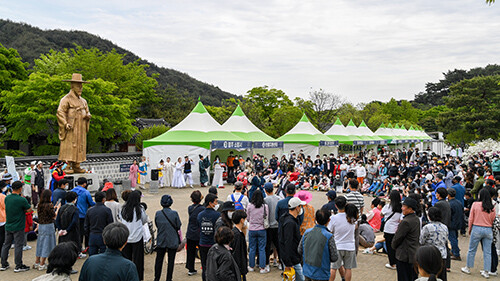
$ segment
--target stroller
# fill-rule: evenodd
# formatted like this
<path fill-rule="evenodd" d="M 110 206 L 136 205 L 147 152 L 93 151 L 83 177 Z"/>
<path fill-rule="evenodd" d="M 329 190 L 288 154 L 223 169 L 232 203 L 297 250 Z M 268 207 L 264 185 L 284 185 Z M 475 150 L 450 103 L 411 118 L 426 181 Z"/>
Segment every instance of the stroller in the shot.
<path fill-rule="evenodd" d="M 144 250 L 145 254 L 152 254 L 156 248 L 156 239 L 155 235 L 156 231 L 154 228 L 154 225 L 152 221 L 148 219 L 147 223 L 143 225 L 143 230 L 144 234 L 143 238 L 144 242 Z M 141 202 L 142 207 L 143 206 L 144 210 L 147 210 L 147 204 L 143 202 Z"/>

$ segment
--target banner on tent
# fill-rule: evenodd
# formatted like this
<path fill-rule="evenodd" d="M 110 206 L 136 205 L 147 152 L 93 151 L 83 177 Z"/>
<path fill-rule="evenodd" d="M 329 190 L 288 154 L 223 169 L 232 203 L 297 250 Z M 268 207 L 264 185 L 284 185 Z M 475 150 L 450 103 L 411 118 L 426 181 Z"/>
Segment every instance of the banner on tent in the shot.
<path fill-rule="evenodd" d="M 253 142 L 249 141 L 212 141 L 211 144 L 211 148 L 214 149 L 244 149 L 251 148 Z"/>
<path fill-rule="evenodd" d="M 320 141 L 319 144 L 319 146 L 338 146 L 339 144 L 339 142 L 337 141 Z"/>
<path fill-rule="evenodd" d="M 278 148 L 283 148 L 283 142 L 274 141 L 270 141 L 266 142 L 267 141 L 263 141 L 261 142 L 253 142 L 253 148 L 263 149 Z"/>
<path fill-rule="evenodd" d="M 364 145 L 369 144 L 369 141 L 353 141 L 353 145 Z"/>

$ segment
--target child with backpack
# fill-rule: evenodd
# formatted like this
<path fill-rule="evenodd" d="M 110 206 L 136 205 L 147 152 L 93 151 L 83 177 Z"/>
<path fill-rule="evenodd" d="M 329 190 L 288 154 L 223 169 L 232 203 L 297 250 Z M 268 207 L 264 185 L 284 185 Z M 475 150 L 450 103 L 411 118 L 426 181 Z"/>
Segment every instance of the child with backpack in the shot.
<path fill-rule="evenodd" d="M 237 181 L 234 185 L 234 191 L 232 194 L 228 195 L 227 200 L 228 201 L 234 202 L 235 211 L 236 210 L 247 210 L 247 208 L 249 201 L 248 197 L 242 192 L 243 188 L 243 184 L 241 181 Z"/>

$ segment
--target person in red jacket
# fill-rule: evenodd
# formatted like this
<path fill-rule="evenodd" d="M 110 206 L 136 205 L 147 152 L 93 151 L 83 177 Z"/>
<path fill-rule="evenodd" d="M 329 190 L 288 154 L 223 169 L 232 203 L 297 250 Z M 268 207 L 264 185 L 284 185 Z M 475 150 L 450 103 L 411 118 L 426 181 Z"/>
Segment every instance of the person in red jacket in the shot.
<path fill-rule="evenodd" d="M 34 229 L 33 215 L 34 211 L 30 209 L 29 211 L 25 213 L 26 217 L 25 224 L 25 237 L 23 251 L 30 250 L 32 247 L 28 245 L 27 244 L 27 239 L 28 233 Z"/>

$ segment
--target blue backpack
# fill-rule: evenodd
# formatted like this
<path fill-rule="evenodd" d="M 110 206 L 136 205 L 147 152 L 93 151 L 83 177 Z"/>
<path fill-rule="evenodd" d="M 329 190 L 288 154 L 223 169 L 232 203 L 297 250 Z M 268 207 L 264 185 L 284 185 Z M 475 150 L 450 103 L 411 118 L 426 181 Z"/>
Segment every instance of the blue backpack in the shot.
<path fill-rule="evenodd" d="M 242 194 L 237 201 L 235 200 L 234 195 L 235 194 L 231 194 L 231 198 L 234 203 L 235 207 L 235 210 L 244 210 L 244 208 L 241 203 L 242 198 L 243 200 L 244 195 Z"/>

